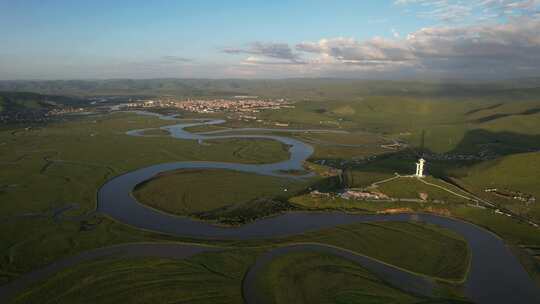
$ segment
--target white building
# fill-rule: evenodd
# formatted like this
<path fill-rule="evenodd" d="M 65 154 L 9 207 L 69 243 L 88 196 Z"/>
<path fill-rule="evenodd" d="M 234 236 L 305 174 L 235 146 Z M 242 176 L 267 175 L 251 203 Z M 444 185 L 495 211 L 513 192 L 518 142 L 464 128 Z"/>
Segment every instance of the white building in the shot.
<path fill-rule="evenodd" d="M 422 158 L 420 158 L 418 162 L 416 164 L 416 171 L 415 176 L 421 178 L 425 177 L 424 172 L 425 160 Z"/>

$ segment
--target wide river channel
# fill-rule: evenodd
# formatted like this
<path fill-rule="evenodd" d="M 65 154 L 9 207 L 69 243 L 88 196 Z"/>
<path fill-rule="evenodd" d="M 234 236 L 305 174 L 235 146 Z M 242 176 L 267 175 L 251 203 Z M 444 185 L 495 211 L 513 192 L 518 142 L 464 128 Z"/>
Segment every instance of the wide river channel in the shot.
<path fill-rule="evenodd" d="M 540 289 L 506 245 L 502 239 L 482 228 L 460 220 L 427 214 L 369 215 L 350 214 L 339 212 L 293 212 L 259 220 L 239 227 L 223 227 L 185 217 L 167 214 L 140 204 L 131 194 L 136 185 L 152 178 L 157 174 L 172 170 L 191 168 L 212 168 L 227 169 L 288 178 L 299 178 L 289 176 L 283 171 L 292 170 L 303 170 L 302 164 L 313 152 L 313 148 L 304 142 L 283 136 L 262 134 L 252 135 L 227 134 L 228 130 L 192 134 L 184 129 L 192 126 L 220 124 L 223 120 L 201 120 L 194 123 L 192 119 L 190 123 L 180 123 L 163 127 L 173 138 L 203 141 L 213 139 L 244 138 L 269 139 L 278 141 L 289 146 L 290 159 L 278 163 L 258 165 L 214 162 L 178 162 L 161 164 L 139 169 L 113 178 L 103 185 L 98 194 L 98 211 L 126 224 L 139 228 L 177 236 L 203 239 L 242 240 L 281 237 L 355 223 L 416 221 L 434 224 L 460 234 L 468 243 L 471 253 L 471 265 L 464 284 L 465 295 L 474 302 L 483 304 L 540 303 Z M 242 286 L 244 299 L 249 303 L 257 303 L 257 295 L 253 283 L 256 272 L 273 258 L 290 251 L 301 250 L 321 251 L 337 255 L 356 262 L 379 276 L 395 287 L 420 295 L 430 297 L 434 284 L 433 279 L 408 272 L 360 255 L 329 246 L 304 244 L 287 246 L 272 250 L 260 257 L 248 272 Z M 128 256 L 173 256 L 186 257 L 199 252 L 209 251 L 217 248 L 186 244 L 176 245 L 143 244 L 119 246 L 95 250 L 62 260 L 42 269 L 30 273 L 11 283 L 0 288 L 0 300 L 11 297 L 29 284 L 39 281 L 60 270 L 95 257 L 121 253 Z M 284 132 L 327 132 L 319 130 L 280 130 Z M 132 130 L 127 135 L 144 136 L 144 130 Z M 235 133 L 246 131 L 269 131 L 266 129 L 233 129 Z M 175 117 L 146 113 L 141 114 L 156 115 L 162 119 L 174 121 Z"/>

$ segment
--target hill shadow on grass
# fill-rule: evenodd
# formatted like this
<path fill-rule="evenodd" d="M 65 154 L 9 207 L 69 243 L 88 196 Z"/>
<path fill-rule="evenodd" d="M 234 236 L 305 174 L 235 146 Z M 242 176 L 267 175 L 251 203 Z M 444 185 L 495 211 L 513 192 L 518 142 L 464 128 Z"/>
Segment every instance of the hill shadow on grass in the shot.
<path fill-rule="evenodd" d="M 519 153 L 531 152 L 540 150 L 540 135 L 532 135 L 509 132 L 493 132 L 481 129 L 475 129 L 466 133 L 464 137 L 460 142 L 449 154 L 460 154 L 465 153 L 478 154 L 487 153 L 494 156 L 502 156 Z"/>
<path fill-rule="evenodd" d="M 539 113 L 540 113 L 540 108 L 533 108 L 517 113 L 503 113 L 490 115 L 473 120 L 472 122 L 477 123 L 482 123 L 489 122 L 494 120 L 511 116 L 515 116 L 532 115 Z"/>

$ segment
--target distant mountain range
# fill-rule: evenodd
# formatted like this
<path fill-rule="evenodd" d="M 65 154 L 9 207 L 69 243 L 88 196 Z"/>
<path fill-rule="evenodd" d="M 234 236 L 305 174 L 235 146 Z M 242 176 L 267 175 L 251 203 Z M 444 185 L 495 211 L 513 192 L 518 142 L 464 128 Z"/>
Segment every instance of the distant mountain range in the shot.
<path fill-rule="evenodd" d="M 343 79 L 326 79 L 322 78 L 310 79 L 252 80 L 228 79 L 215 80 L 203 79 L 144 79 L 140 80 L 126 79 L 96 80 L 65 80 L 43 81 L 0 81 L 0 91 L 31 92 L 43 94 L 79 96 L 134 95 L 156 96 L 160 95 L 189 96 L 212 96 L 253 95 L 272 97 L 283 97 L 302 100 L 352 100 L 366 96 L 380 95 L 393 96 L 419 96 L 448 98 L 475 97 L 503 99 L 510 100 L 536 98 L 540 97 L 540 78 L 532 78 L 493 82 L 475 82 L 453 81 L 442 82 L 416 81 L 374 81 Z"/>

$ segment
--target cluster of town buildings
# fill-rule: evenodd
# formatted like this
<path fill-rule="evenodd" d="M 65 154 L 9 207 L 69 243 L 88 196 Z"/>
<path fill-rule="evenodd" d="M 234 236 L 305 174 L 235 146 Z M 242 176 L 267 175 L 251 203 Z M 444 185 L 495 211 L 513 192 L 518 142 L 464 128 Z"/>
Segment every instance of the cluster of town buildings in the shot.
<path fill-rule="evenodd" d="M 68 114 L 81 113 L 86 111 L 86 109 L 81 107 L 62 107 L 60 108 L 55 108 L 51 110 L 46 113 L 46 116 L 55 116 Z"/>
<path fill-rule="evenodd" d="M 355 190 L 351 189 L 346 189 L 342 192 L 338 193 L 331 193 L 321 192 L 317 190 L 310 192 L 311 197 L 325 197 L 330 198 L 337 197 L 349 200 L 383 200 L 387 201 L 392 199 L 385 194 L 380 192 L 372 191 Z"/>
<path fill-rule="evenodd" d="M 388 200 L 391 198 L 385 194 L 380 192 L 364 191 L 359 191 L 350 189 L 343 191 L 340 196 L 345 199 L 364 200 Z"/>
<path fill-rule="evenodd" d="M 209 99 L 194 99 L 178 100 L 168 97 L 152 100 L 141 100 L 124 104 L 125 107 L 132 108 L 173 108 L 191 112 L 200 113 L 237 112 L 252 113 L 256 113 L 266 109 L 271 109 L 273 110 L 285 108 L 293 108 L 294 106 L 288 101 L 284 99 L 263 99 L 256 96 L 235 96 L 231 98 Z"/>
<path fill-rule="evenodd" d="M 505 198 L 508 199 L 512 199 L 527 203 L 532 203 L 536 202 L 536 198 L 533 196 L 529 194 L 523 193 L 519 191 L 517 191 L 506 189 L 490 188 L 488 188 L 484 190 L 486 193 L 490 193 L 499 197 Z"/>

